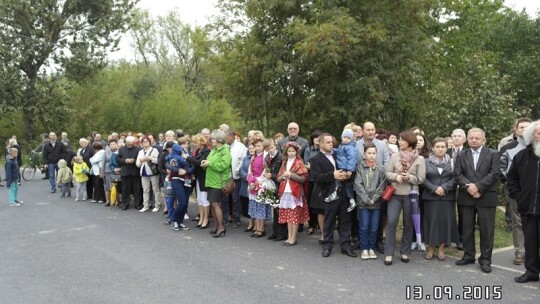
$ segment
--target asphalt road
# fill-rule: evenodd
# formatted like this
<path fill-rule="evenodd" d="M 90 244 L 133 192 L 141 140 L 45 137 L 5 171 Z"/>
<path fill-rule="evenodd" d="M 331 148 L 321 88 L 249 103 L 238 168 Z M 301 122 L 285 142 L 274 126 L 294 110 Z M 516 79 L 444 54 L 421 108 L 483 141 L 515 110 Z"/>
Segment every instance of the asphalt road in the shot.
<path fill-rule="evenodd" d="M 406 302 L 427 303 L 448 303 L 471 302 L 467 297 L 485 299 L 479 303 L 540 303 L 540 283 L 517 284 L 512 281 L 524 269 L 512 265 L 508 252 L 495 253 L 493 273 L 483 274 L 478 265 L 454 266 L 454 258 L 449 257 L 443 262 L 436 260 L 426 261 L 418 251 L 414 253 L 410 263 L 404 264 L 396 257 L 392 266 L 383 266 L 383 259 L 364 261 L 341 255 L 337 246 L 329 258 L 322 258 L 317 233 L 310 237 L 303 233 L 299 236 L 299 244 L 293 247 L 285 247 L 279 242 L 251 238 L 240 228 L 227 227 L 226 238 L 213 239 L 206 230 L 195 229 L 193 222 L 186 222 L 191 230 L 176 232 L 163 224 L 164 218 L 160 213 L 139 213 L 133 209 L 124 211 L 87 202 L 75 202 L 71 199 L 60 199 L 58 194 L 49 194 L 48 182 L 36 178 L 32 181 L 23 183 L 19 194 L 25 205 L 19 207 L 8 207 L 6 187 L 0 190 L 0 304 L 33 303 L 237 303 L 402 303 Z M 407 300 L 407 289 L 412 297 L 422 291 L 421 300 Z M 190 203 L 190 214 L 195 215 L 196 206 Z M 433 300 L 440 295 L 443 299 Z"/>

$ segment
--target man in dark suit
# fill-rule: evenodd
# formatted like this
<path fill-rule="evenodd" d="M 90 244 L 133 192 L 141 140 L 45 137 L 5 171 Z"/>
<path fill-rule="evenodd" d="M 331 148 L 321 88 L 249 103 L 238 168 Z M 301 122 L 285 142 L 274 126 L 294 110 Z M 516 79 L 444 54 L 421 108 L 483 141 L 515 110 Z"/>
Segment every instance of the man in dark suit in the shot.
<path fill-rule="evenodd" d="M 311 172 L 314 182 L 314 188 L 313 195 L 317 195 L 324 198 L 328 197 L 335 189 L 335 184 L 336 180 L 345 180 L 352 177 L 350 173 L 346 173 L 336 169 L 336 157 L 333 153 L 333 140 L 331 135 L 327 133 L 323 133 L 319 138 L 320 152 L 310 159 Z M 329 257 L 331 253 L 334 243 L 334 230 L 336 223 L 336 216 L 339 217 L 339 226 L 338 230 L 340 239 L 341 253 L 351 257 L 357 257 L 356 253 L 352 250 L 350 241 L 351 225 L 351 220 L 350 215 L 347 211 L 349 204 L 347 197 L 345 193 L 340 193 L 338 198 L 333 201 L 325 203 L 324 208 L 325 220 L 323 230 L 323 234 L 324 238 L 322 256 Z"/>
<path fill-rule="evenodd" d="M 491 259 L 494 237 L 496 207 L 498 203 L 496 185 L 499 178 L 500 164 L 498 152 L 485 147 L 485 134 L 483 130 L 478 128 L 473 128 L 468 131 L 467 140 L 470 147 L 457 155 L 454 168 L 454 176 L 459 186 L 458 207 L 463 218 L 463 243 L 464 255 L 461 260 L 456 261 L 456 265 L 460 266 L 474 263 L 476 254 L 474 233 L 475 225 L 475 210 L 478 215 L 478 223 L 480 234 L 480 248 L 481 254 L 478 260 L 482 271 L 486 273 L 491 272 Z"/>
<path fill-rule="evenodd" d="M 134 200 L 134 207 L 139 210 L 142 209 L 142 198 L 140 170 L 136 165 L 136 161 L 140 148 L 134 145 L 135 141 L 135 137 L 129 136 L 126 139 L 126 146 L 119 149 L 117 161 L 121 168 L 122 184 L 122 205 L 119 207 L 123 210 L 129 209 L 130 199 L 130 195 L 133 194 Z"/>

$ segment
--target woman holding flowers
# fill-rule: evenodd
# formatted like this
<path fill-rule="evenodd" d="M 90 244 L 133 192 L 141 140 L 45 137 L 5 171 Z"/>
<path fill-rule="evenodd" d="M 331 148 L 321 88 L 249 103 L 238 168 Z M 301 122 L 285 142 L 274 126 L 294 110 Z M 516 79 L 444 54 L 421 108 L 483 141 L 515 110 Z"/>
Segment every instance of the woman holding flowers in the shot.
<path fill-rule="evenodd" d="M 285 149 L 286 157 L 282 160 L 282 165 L 277 176 L 279 184 L 279 224 L 287 223 L 288 227 L 288 238 L 284 243 L 285 246 L 293 246 L 297 244 L 296 239 L 299 225 L 304 223 L 309 220 L 309 212 L 307 206 L 307 201 L 306 197 L 307 189 L 307 181 L 308 171 L 304 165 L 302 159 L 298 156 L 300 147 L 296 142 L 292 141 L 286 144 Z"/>

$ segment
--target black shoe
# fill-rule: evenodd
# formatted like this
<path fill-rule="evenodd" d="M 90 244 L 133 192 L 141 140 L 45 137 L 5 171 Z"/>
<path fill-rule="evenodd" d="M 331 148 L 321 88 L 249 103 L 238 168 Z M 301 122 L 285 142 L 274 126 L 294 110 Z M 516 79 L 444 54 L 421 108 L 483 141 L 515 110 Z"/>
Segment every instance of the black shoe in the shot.
<path fill-rule="evenodd" d="M 324 244 L 324 240 L 320 240 L 318 241 L 320 245 Z"/>
<path fill-rule="evenodd" d="M 526 283 L 532 281 L 539 281 L 539 277 L 538 276 L 536 277 L 529 276 L 528 274 L 523 274 L 523 275 L 519 277 L 515 277 L 514 280 L 517 283 Z"/>
<path fill-rule="evenodd" d="M 125 210 L 129 209 L 129 205 L 119 205 L 119 207 L 121 210 Z"/>
<path fill-rule="evenodd" d="M 217 228 L 214 230 L 212 230 L 208 233 L 211 234 L 216 234 L 217 230 Z"/>
<path fill-rule="evenodd" d="M 345 250 L 341 250 L 341 253 L 350 257 L 355 258 L 357 257 L 357 254 L 351 249 L 347 249 Z"/>
<path fill-rule="evenodd" d="M 225 229 L 219 233 L 213 234 L 212 237 L 214 238 L 218 238 L 224 236 L 225 236 L 226 232 L 226 229 Z"/>
<path fill-rule="evenodd" d="M 110 203 L 108 202 L 104 205 L 105 207 L 110 206 Z"/>
<path fill-rule="evenodd" d="M 323 257 L 329 257 L 331 254 L 331 249 L 323 249 L 322 254 Z"/>
<path fill-rule="evenodd" d="M 196 217 L 191 219 L 191 221 L 195 222 L 200 220 L 200 217 L 198 216 Z"/>
<path fill-rule="evenodd" d="M 485 273 L 490 273 L 492 270 L 491 266 L 486 264 L 482 264 L 481 266 L 481 270 Z"/>
<path fill-rule="evenodd" d="M 288 239 L 287 237 L 281 237 L 279 236 L 274 239 L 272 240 L 277 241 L 284 241 Z"/>
<path fill-rule="evenodd" d="M 410 259 L 409 257 L 403 257 L 403 256 L 399 259 L 404 263 L 409 263 Z"/>
<path fill-rule="evenodd" d="M 387 261 L 385 258 L 384 263 L 384 265 L 388 266 L 392 265 L 392 260 Z"/>
<path fill-rule="evenodd" d="M 474 264 L 475 262 L 475 260 L 473 259 L 460 259 L 455 262 L 455 265 L 460 266 L 466 265 L 469 264 Z"/>
<path fill-rule="evenodd" d="M 277 235 L 271 234 L 273 235 L 271 235 L 266 239 L 271 240 L 276 240 L 278 238 Z"/>
<path fill-rule="evenodd" d="M 206 225 L 202 225 L 198 228 L 201 229 L 205 229 L 209 227 L 209 226 L 208 222 Z"/>
<path fill-rule="evenodd" d="M 462 243 L 458 243 L 456 247 L 457 249 L 458 250 L 463 251 L 463 244 Z"/>
<path fill-rule="evenodd" d="M 163 223 L 166 225 L 171 225 L 172 222 L 169 220 L 168 220 Z"/>
<path fill-rule="evenodd" d="M 246 228 L 244 231 L 244 232 L 248 232 L 253 231 L 254 227 L 254 226 L 250 228 Z"/>

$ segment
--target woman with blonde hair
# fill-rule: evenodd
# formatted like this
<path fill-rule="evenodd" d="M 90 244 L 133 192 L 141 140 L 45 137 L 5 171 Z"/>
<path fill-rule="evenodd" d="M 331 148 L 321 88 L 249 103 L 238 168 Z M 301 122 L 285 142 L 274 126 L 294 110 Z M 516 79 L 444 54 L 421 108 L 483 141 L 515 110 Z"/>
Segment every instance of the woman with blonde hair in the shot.
<path fill-rule="evenodd" d="M 210 204 L 207 198 L 207 189 L 205 185 L 206 175 L 206 171 L 201 165 L 202 161 L 206 160 L 211 151 L 208 147 L 206 138 L 202 134 L 193 135 L 192 141 L 195 146 L 195 150 L 189 155 L 183 152 L 182 157 L 195 166 L 196 189 L 198 209 L 199 211 L 199 220 L 196 227 L 203 229 L 208 228 L 208 223 L 210 208 Z"/>

